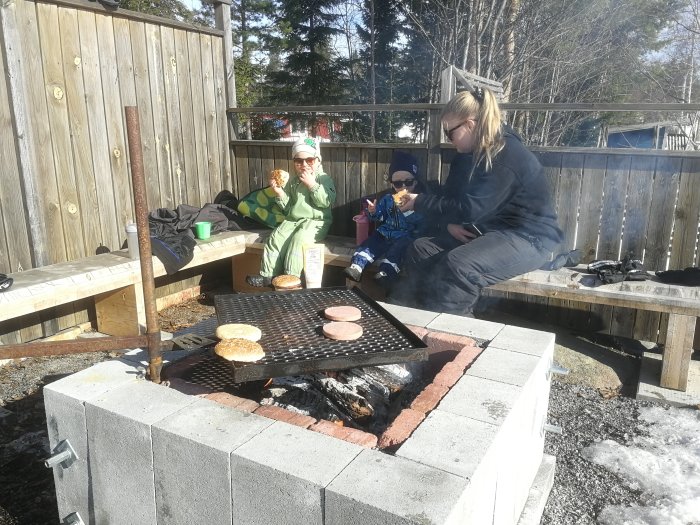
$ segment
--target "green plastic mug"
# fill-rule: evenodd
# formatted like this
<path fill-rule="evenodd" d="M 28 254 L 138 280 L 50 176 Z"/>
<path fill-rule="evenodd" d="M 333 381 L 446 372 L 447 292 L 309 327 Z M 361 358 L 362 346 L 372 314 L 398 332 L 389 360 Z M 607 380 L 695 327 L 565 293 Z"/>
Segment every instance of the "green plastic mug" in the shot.
<path fill-rule="evenodd" d="M 194 222 L 195 233 L 196 237 L 201 240 L 204 240 L 209 238 L 211 234 L 211 222 Z"/>

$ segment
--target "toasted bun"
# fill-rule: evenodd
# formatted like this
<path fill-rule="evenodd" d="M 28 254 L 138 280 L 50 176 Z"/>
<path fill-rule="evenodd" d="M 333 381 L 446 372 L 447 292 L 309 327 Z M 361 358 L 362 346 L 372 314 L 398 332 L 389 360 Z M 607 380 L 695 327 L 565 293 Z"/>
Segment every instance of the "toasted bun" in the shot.
<path fill-rule="evenodd" d="M 280 187 L 284 187 L 289 179 L 289 174 L 286 170 L 276 169 L 271 172 L 270 177 L 270 181 L 273 182 L 273 181 Z"/>
<path fill-rule="evenodd" d="M 272 279 L 272 284 L 274 288 L 279 289 L 285 289 L 296 288 L 301 286 L 301 281 L 300 277 L 292 275 L 281 275 Z"/>
<path fill-rule="evenodd" d="M 216 344 L 214 351 L 219 356 L 230 361 L 247 362 L 254 362 L 260 360 L 265 356 L 265 352 L 259 343 L 245 339 L 240 339 L 235 338 L 231 339 L 225 339 Z"/>
<path fill-rule="evenodd" d="M 392 195 L 392 197 L 394 201 L 397 206 L 401 206 L 403 198 L 408 194 L 408 189 L 404 188 Z"/>
<path fill-rule="evenodd" d="M 236 338 L 245 339 L 252 341 L 258 341 L 262 338 L 262 333 L 260 329 L 254 326 L 248 324 L 232 323 L 219 325 L 216 330 L 216 337 L 223 340 L 226 339 L 232 339 Z"/>

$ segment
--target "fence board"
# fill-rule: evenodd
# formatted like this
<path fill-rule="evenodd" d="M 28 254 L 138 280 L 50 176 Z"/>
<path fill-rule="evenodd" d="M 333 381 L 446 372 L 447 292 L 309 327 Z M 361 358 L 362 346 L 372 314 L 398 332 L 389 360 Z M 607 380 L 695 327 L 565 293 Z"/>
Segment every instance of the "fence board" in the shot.
<path fill-rule="evenodd" d="M 11 98 L 7 83 L 3 81 L 0 85 L 0 154 L 3 163 L 2 180 L 0 187 L 0 217 L 2 221 L 2 227 L 0 231 L 0 273 L 11 273 L 23 269 L 28 269 L 32 267 L 29 245 L 29 233 L 25 226 L 27 223 L 23 203 L 22 188 L 20 178 L 20 167 L 15 145 Z M 0 53 L 0 71 L 3 79 L 7 78 L 8 70 L 6 66 L 4 53 Z M 16 334 L 7 343 L 17 340 Z"/>
<path fill-rule="evenodd" d="M 616 156 L 609 156 L 607 160 L 603 199 L 603 205 L 600 228 L 600 236 L 597 258 L 617 260 L 619 256 L 619 251 L 621 242 L 625 203 L 631 160 L 629 156 L 620 157 Z"/>
<path fill-rule="evenodd" d="M 232 175 L 230 154 L 229 147 L 229 125 L 226 110 L 228 106 L 226 98 L 226 78 L 223 59 L 224 55 L 223 44 L 223 39 L 219 38 L 211 38 L 213 58 L 213 84 L 216 106 L 215 115 L 218 127 L 218 149 L 220 157 L 219 164 L 220 168 L 220 184 L 222 188 L 234 187 L 235 183 L 232 180 Z"/>
<path fill-rule="evenodd" d="M 127 20 L 116 17 L 113 21 L 115 54 L 117 62 L 117 73 L 119 81 L 119 92 L 122 106 L 137 106 L 137 101 L 131 38 L 129 25 Z M 133 193 L 131 176 L 128 167 L 130 163 L 128 146 L 122 152 L 123 161 L 126 165 L 126 186 L 123 190 L 128 193 L 124 202 L 125 210 L 122 210 L 122 219 L 126 222 L 135 220 Z M 120 118 L 125 122 L 124 108 L 120 106 L 119 111 Z M 125 123 L 123 128 L 125 133 Z"/>
<path fill-rule="evenodd" d="M 112 182 L 111 185 L 114 197 L 116 213 L 115 217 L 117 237 L 117 246 L 122 247 L 126 238 L 124 227 L 134 216 L 130 208 L 132 203 L 130 177 L 127 162 L 126 132 L 124 126 L 125 118 L 120 94 L 115 43 L 111 16 L 96 15 L 96 24 L 98 39 L 102 88 L 104 95 L 104 107 Z"/>
<path fill-rule="evenodd" d="M 250 181 L 248 174 L 248 167 L 247 163 L 248 155 L 248 147 L 244 146 L 234 146 L 234 154 L 239 192 L 240 193 L 237 197 L 241 198 L 248 194 L 251 190 Z"/>
<path fill-rule="evenodd" d="M 275 168 L 275 148 L 268 146 L 263 146 L 261 149 L 261 159 L 262 181 L 263 186 L 268 185 L 270 174 Z"/>
<path fill-rule="evenodd" d="M 675 221 L 671 246 L 671 254 L 669 264 L 670 269 L 680 269 L 695 265 L 698 233 L 698 224 L 700 217 L 700 192 L 697 187 L 700 176 L 700 159 L 683 158 L 682 169 L 679 184 L 675 215 Z"/>
<path fill-rule="evenodd" d="M 149 210 L 160 207 L 158 159 L 158 142 L 154 126 L 153 113 L 154 109 L 151 97 L 148 59 L 146 42 L 147 36 L 145 24 L 131 21 L 129 25 L 132 47 L 132 55 L 134 71 L 134 80 L 138 107 L 143 161 L 146 178 L 146 196 Z"/>
<path fill-rule="evenodd" d="M 364 148 L 361 151 L 361 193 L 363 198 L 372 198 L 377 192 L 377 150 Z M 360 202 L 360 208 L 358 208 L 358 213 L 362 206 L 363 202 Z"/>
<path fill-rule="evenodd" d="M 200 40 L 201 46 L 200 53 L 202 65 L 202 77 L 204 108 L 204 119 L 206 123 L 206 138 L 207 142 L 209 182 L 210 183 L 209 194 L 204 202 L 209 202 L 213 199 L 212 195 L 216 195 L 222 188 L 220 158 L 217 120 L 216 115 L 216 103 L 214 91 L 215 87 L 212 50 L 212 37 L 208 35 L 202 35 Z M 256 163 L 256 168 L 259 178 L 255 187 L 263 187 L 265 178 L 261 178 L 259 159 Z"/>
<path fill-rule="evenodd" d="M 180 96 L 178 84 L 178 73 L 179 65 L 177 59 L 174 30 L 168 27 L 161 27 L 161 45 L 163 68 L 163 75 L 168 134 L 167 138 L 168 150 L 170 156 L 169 163 L 171 167 L 174 207 L 184 203 L 188 204 L 187 186 L 185 171 L 184 149 L 180 105 Z"/>
<path fill-rule="evenodd" d="M 248 159 L 248 172 L 250 183 L 251 191 L 257 189 L 264 187 L 265 183 L 265 179 L 262 172 L 261 150 L 261 146 L 250 146 L 248 150 L 250 156 Z"/>
<path fill-rule="evenodd" d="M 38 31 L 37 15 L 34 2 L 20 2 L 15 5 L 18 22 L 25 30 L 22 45 L 24 60 L 23 66 L 27 75 L 25 86 L 29 111 L 26 132 L 31 135 L 34 143 L 35 165 L 36 173 L 30 175 L 36 177 L 44 210 L 46 245 L 50 263 L 66 260 L 66 249 L 63 231 L 63 223 L 52 148 L 47 103 L 45 92 L 47 87 L 43 78 L 41 48 Z M 31 82 L 33 78 L 43 79 L 39 82 Z"/>
<path fill-rule="evenodd" d="M 346 149 L 341 147 L 331 147 L 326 149 L 324 153 L 322 149 L 324 168 L 325 172 L 333 178 L 336 189 L 336 202 L 333 217 L 333 225 L 330 231 L 336 235 L 354 235 L 354 227 L 352 230 L 347 226 L 352 217 L 348 200 L 346 184 Z"/>
<path fill-rule="evenodd" d="M 187 34 L 189 66 L 187 73 L 189 77 L 192 102 L 193 115 L 201 117 L 205 111 L 203 90 L 204 86 L 202 80 L 201 47 L 200 35 L 191 32 Z M 207 124 L 204 118 L 196 118 L 194 122 L 193 133 L 195 147 L 196 171 L 198 175 L 199 195 L 198 199 L 199 204 L 206 202 L 211 192 L 210 188 L 207 147 Z M 249 191 L 253 189 L 249 184 L 243 183 L 242 179 L 249 176 L 247 167 L 242 172 L 242 178 L 240 182 L 244 187 L 248 187 Z M 246 167 L 249 159 L 246 157 L 244 161 Z"/>
<path fill-rule="evenodd" d="M 584 168 L 581 193 L 582 197 L 579 208 L 579 218 L 577 241 L 577 247 L 582 251 L 582 262 L 588 263 L 597 258 L 600 221 L 602 208 L 606 163 L 606 156 L 602 154 L 591 153 L 586 155 L 584 159 Z"/>
<path fill-rule="evenodd" d="M 187 37 L 187 32 L 180 30 L 174 31 L 175 47 L 176 79 L 178 91 L 181 129 L 175 131 L 180 133 L 182 140 L 182 185 L 184 189 L 184 202 L 195 205 L 200 202 L 199 186 L 197 174 L 197 169 L 195 135 L 193 131 L 195 127 L 192 97 L 192 88 L 190 80 L 189 53 Z M 234 194 L 238 195 L 235 190 Z"/>

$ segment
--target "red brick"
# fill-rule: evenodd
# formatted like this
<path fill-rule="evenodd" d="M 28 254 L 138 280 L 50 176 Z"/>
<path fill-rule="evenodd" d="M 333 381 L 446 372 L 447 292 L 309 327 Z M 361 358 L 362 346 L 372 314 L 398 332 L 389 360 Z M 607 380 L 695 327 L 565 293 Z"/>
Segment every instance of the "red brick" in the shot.
<path fill-rule="evenodd" d="M 425 388 L 413 401 L 410 406 L 411 409 L 426 414 L 433 410 L 450 389 L 444 386 L 432 383 Z"/>
<path fill-rule="evenodd" d="M 425 328 L 407 324 L 406 327 L 410 330 L 417 336 L 422 339 L 430 332 Z"/>
<path fill-rule="evenodd" d="M 415 430 L 418 426 L 425 418 L 425 414 L 408 408 L 403 410 L 395 419 L 379 439 L 378 446 L 381 449 L 391 447 L 395 447 L 403 443 Z"/>
<path fill-rule="evenodd" d="M 482 348 L 475 346 L 464 346 L 460 351 L 455 357 L 452 362 L 466 369 L 473 363 L 483 350 Z"/>
<path fill-rule="evenodd" d="M 377 436 L 360 430 L 339 425 L 327 420 L 320 420 L 308 429 L 367 448 L 376 448 L 378 440 Z"/>
<path fill-rule="evenodd" d="M 458 364 L 452 363 L 447 363 L 435 377 L 433 383 L 437 385 L 441 385 L 449 389 L 464 375 L 464 367 Z"/>
<path fill-rule="evenodd" d="M 233 395 L 225 392 L 216 392 L 206 396 L 205 398 L 227 406 L 232 407 L 245 412 L 253 412 L 261 406 L 258 403 L 252 400 Z"/>
<path fill-rule="evenodd" d="M 187 382 L 179 378 L 173 378 L 166 381 L 169 387 L 180 392 L 184 394 L 190 395 L 201 396 L 205 396 L 213 392 L 211 389 L 205 386 Z"/>
<path fill-rule="evenodd" d="M 449 333 L 431 331 L 426 336 L 424 340 L 431 350 L 440 351 L 451 350 L 458 351 L 465 346 L 475 346 L 474 340 L 468 337 Z"/>
<path fill-rule="evenodd" d="M 305 428 L 307 428 L 314 424 L 317 420 L 313 417 L 295 413 L 274 405 L 264 405 L 255 410 L 255 413 L 259 415 Z"/>

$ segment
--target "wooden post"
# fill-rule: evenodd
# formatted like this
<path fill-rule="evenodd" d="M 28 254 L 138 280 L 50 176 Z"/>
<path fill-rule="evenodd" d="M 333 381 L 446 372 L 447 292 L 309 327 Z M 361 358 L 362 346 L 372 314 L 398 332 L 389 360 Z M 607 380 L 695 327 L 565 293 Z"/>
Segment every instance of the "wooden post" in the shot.
<path fill-rule="evenodd" d="M 662 361 L 662 369 L 660 383 L 661 387 L 684 391 L 686 390 L 696 322 L 696 317 L 679 314 L 669 314 L 668 326 Z"/>
<path fill-rule="evenodd" d="M 223 31 L 223 57 L 226 91 L 227 108 L 233 108 L 237 107 L 237 98 L 236 93 L 233 48 L 231 22 L 231 0 L 212 0 L 215 10 L 216 28 Z M 236 114 L 227 114 L 229 125 L 229 140 L 237 140 L 237 118 Z M 235 172 L 233 165 L 231 172 Z"/>

